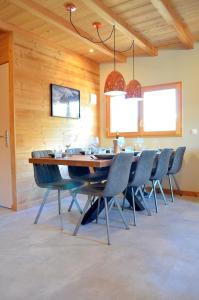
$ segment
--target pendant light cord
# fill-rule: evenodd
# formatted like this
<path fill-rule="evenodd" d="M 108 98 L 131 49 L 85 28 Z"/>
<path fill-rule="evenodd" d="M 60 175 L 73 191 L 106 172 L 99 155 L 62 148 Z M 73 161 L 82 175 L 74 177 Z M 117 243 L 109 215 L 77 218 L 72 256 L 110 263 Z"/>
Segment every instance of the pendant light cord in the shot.
<path fill-rule="evenodd" d="M 90 38 L 87 36 L 82 34 L 74 24 L 72 20 L 72 12 L 70 9 L 69 14 L 69 19 L 72 26 L 76 33 L 83 38 L 84 38 L 89 41 L 95 44 L 103 44 L 108 50 L 113 51 L 113 49 L 104 43 L 107 41 L 112 37 L 112 35 L 115 31 L 115 25 L 113 25 L 112 29 L 109 35 L 104 39 L 101 38 L 100 33 L 98 28 L 96 28 L 99 40 L 95 40 Z M 114 50 L 115 54 L 118 53 L 123 53 L 128 51 L 132 48 L 133 44 L 133 41 L 130 46 L 124 50 L 116 50 L 116 48 L 114 45 Z"/>
<path fill-rule="evenodd" d="M 133 41 L 133 81 L 134 79 L 134 39 Z"/>
<path fill-rule="evenodd" d="M 101 39 L 98 41 L 91 39 L 88 37 L 82 34 L 77 28 L 72 21 L 72 14 L 71 9 L 69 13 L 70 15 L 70 22 L 74 30 L 75 30 L 77 34 L 93 43 L 98 44 L 103 43 L 110 39 L 113 33 L 114 29 L 113 27 L 112 30 L 108 37 L 103 40 Z M 98 29 L 97 30 L 98 32 Z"/>
<path fill-rule="evenodd" d="M 113 25 L 114 37 L 114 72 L 115 70 L 116 64 L 115 51 L 115 25 Z"/>

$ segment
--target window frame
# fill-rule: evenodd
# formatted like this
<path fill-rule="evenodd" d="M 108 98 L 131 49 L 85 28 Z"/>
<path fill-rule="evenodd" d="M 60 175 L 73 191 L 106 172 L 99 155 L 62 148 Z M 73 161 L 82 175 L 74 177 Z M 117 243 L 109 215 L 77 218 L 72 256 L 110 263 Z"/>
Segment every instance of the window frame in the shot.
<path fill-rule="evenodd" d="M 177 98 L 176 105 L 177 118 L 176 119 L 176 130 L 172 131 L 144 131 L 144 126 L 143 105 L 143 101 L 139 101 L 138 104 L 138 131 L 136 132 L 119 132 L 120 135 L 128 138 L 133 137 L 181 137 L 182 135 L 182 82 L 171 82 L 173 83 L 168 83 L 149 86 L 146 86 L 142 88 L 142 95 L 144 95 L 144 92 L 168 89 L 172 89 L 175 88 L 177 93 L 176 94 Z M 106 96 L 105 98 L 106 104 L 106 136 L 109 137 L 114 137 L 116 136 L 116 132 L 111 132 L 110 129 L 110 96 Z"/>

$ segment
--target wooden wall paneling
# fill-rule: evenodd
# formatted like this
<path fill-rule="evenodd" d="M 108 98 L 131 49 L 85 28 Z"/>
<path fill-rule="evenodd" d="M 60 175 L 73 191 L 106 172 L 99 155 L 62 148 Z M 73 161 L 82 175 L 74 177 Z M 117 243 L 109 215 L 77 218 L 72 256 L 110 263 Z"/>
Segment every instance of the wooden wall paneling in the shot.
<path fill-rule="evenodd" d="M 9 35 L 5 32 L 1 32 L 0 35 L 0 64 L 8 63 L 9 61 Z"/>
<path fill-rule="evenodd" d="M 15 101 L 16 146 L 16 154 L 17 168 L 16 172 L 17 180 L 17 199 L 18 209 L 31 206 L 42 198 L 42 191 L 36 187 L 34 182 L 32 165 L 28 164 L 28 159 L 34 149 L 53 149 L 59 145 L 64 145 L 68 137 L 75 135 L 80 143 L 86 142 L 86 137 L 99 135 L 99 65 L 91 60 L 83 58 L 71 53 L 61 52 L 46 45 L 36 40 L 24 37 L 18 33 L 14 35 L 14 75 L 15 87 L 14 91 Z M 50 117 L 50 83 L 54 83 L 75 88 L 80 90 L 81 98 L 81 118 L 77 120 L 62 118 Z M 89 93 L 95 93 L 98 97 L 98 105 L 91 105 L 89 101 Z"/>

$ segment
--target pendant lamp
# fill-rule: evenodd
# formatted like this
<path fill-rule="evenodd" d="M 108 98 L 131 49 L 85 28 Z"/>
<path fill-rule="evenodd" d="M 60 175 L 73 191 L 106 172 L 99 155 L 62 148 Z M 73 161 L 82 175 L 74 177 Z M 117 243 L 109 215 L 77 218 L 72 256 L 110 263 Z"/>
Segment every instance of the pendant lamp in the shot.
<path fill-rule="evenodd" d="M 125 88 L 126 86 L 125 81 L 122 74 L 120 72 L 116 71 L 116 66 L 115 51 L 115 24 L 113 28 L 114 34 L 114 52 L 113 50 L 114 56 L 114 70 L 107 76 L 104 88 L 104 94 L 110 96 L 114 96 L 125 95 L 126 93 Z"/>
<path fill-rule="evenodd" d="M 134 40 L 133 43 L 133 79 L 127 84 L 126 91 L 126 99 L 133 98 L 133 99 L 142 100 L 142 90 L 141 85 L 138 81 L 134 79 Z"/>

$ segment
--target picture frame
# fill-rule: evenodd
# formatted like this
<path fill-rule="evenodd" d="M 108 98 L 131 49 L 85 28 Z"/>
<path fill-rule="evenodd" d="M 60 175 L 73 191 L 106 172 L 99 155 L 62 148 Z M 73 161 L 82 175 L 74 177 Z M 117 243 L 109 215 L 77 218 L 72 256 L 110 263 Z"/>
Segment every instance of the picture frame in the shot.
<path fill-rule="evenodd" d="M 54 84 L 50 84 L 51 98 L 51 116 L 56 117 L 79 119 L 80 117 L 80 92 L 79 90 L 60 85 Z"/>

